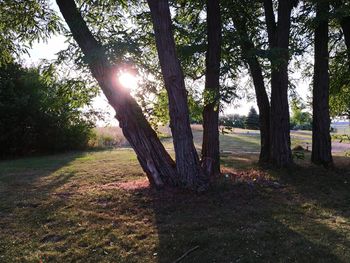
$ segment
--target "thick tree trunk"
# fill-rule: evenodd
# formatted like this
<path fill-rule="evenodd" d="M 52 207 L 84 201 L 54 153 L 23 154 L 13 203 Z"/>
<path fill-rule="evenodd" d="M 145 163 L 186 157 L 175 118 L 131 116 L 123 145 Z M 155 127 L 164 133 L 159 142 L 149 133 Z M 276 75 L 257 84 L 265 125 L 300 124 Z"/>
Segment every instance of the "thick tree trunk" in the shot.
<path fill-rule="evenodd" d="M 288 70 L 289 56 L 288 52 L 289 46 L 289 40 L 291 17 L 291 11 L 296 1 L 288 0 L 280 0 L 278 7 L 278 17 L 277 26 L 276 24 L 271 0 L 265 0 L 264 3 L 266 20 L 268 31 L 270 49 L 274 49 L 279 52 L 278 61 L 274 58 L 271 59 L 271 99 L 270 122 L 270 140 L 271 144 L 270 155 L 270 162 L 277 167 L 286 167 L 293 163 L 291 152 L 289 107 L 288 98 Z"/>
<path fill-rule="evenodd" d="M 193 142 L 193 137 L 190 125 L 188 104 L 187 101 L 187 92 L 185 87 L 184 78 L 181 66 L 176 53 L 175 43 L 172 30 L 171 18 L 168 0 L 148 0 L 152 18 L 155 34 L 157 50 L 163 77 L 168 96 L 169 103 L 170 127 L 172 132 L 176 157 L 176 167 L 182 183 L 187 187 L 192 188 L 203 187 L 206 183 L 206 178 L 200 165 L 199 158 Z"/>
<path fill-rule="evenodd" d="M 203 125 L 202 159 L 202 165 L 207 174 L 211 175 L 220 174 L 219 130 L 219 114 L 220 92 L 220 68 L 221 46 L 221 40 L 222 36 L 221 31 L 221 23 L 220 0 L 207 0 L 207 28 L 208 44 L 206 58 L 206 77 L 204 93 Z"/>
<path fill-rule="evenodd" d="M 174 185 L 178 185 L 180 182 L 175 168 L 175 164 L 161 143 L 156 134 L 145 118 L 140 108 L 136 102 L 124 88 L 119 85 L 116 79 L 116 68 L 110 65 L 102 47 L 92 35 L 78 10 L 73 0 L 58 0 L 56 1 L 65 20 L 68 25 L 75 40 L 82 50 L 88 62 L 92 74 L 98 82 L 109 102 L 116 111 L 116 116 L 122 129 L 123 133 L 135 151 L 138 159 L 143 169 L 146 173 L 151 183 L 160 188 L 163 184 Z"/>
<path fill-rule="evenodd" d="M 329 62 L 328 43 L 329 39 L 328 32 L 328 27 L 329 5 L 328 1 L 321 1 L 317 3 L 316 19 L 317 23 L 315 31 L 315 50 L 313 92 L 313 122 L 312 145 L 312 162 L 316 164 L 321 164 L 327 167 L 332 165 L 331 145 L 330 128 L 329 101 Z"/>

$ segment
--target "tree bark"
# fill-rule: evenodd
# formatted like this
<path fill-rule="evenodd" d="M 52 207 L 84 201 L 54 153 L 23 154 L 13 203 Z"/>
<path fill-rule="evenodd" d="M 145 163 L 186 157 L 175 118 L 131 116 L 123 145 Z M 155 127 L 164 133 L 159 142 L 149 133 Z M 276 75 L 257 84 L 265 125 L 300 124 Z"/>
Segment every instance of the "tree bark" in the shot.
<path fill-rule="evenodd" d="M 181 66 L 176 53 L 175 43 L 172 29 L 171 18 L 168 0 L 147 0 L 150 8 L 155 35 L 156 43 L 162 74 L 164 79 L 165 87 L 167 91 L 169 103 L 170 127 L 172 132 L 176 158 L 176 168 L 182 183 L 185 187 L 194 188 L 203 187 L 206 183 L 206 178 L 200 165 L 199 158 L 194 145 L 192 131 L 190 125 L 188 104 L 187 101 L 187 92 L 185 87 L 184 78 Z"/>
<path fill-rule="evenodd" d="M 278 20 L 276 25 L 273 9 L 273 5 L 271 0 L 264 0 L 265 15 L 268 33 L 270 50 L 274 50 L 274 52 L 278 52 L 278 60 L 274 55 L 271 60 L 271 98 L 270 121 L 270 141 L 271 145 L 270 152 L 270 162 L 277 167 L 286 167 L 293 163 L 291 152 L 289 106 L 288 99 L 288 87 L 289 39 L 291 19 L 291 10 L 297 1 L 287 0 L 279 0 L 278 9 Z"/>
<path fill-rule="evenodd" d="M 347 55 L 349 70 L 350 68 L 350 16 L 346 16 L 341 19 L 340 22 L 344 36 L 345 43 L 347 48 Z"/>
<path fill-rule="evenodd" d="M 220 157 L 219 134 L 219 114 L 220 92 L 220 68 L 221 46 L 222 35 L 221 30 L 221 23 L 220 0 L 207 0 L 207 30 L 208 44 L 206 56 L 206 76 L 204 94 L 203 124 L 202 160 L 202 165 L 207 174 L 211 176 L 220 173 Z"/>
<path fill-rule="evenodd" d="M 328 44 L 329 38 L 328 34 L 329 28 L 328 29 L 329 1 L 318 1 L 316 8 L 316 19 L 317 25 L 315 31 L 314 77 L 313 86 L 313 117 L 312 150 L 312 162 L 316 164 L 321 164 L 326 167 L 331 166 L 333 162 L 332 158 L 331 149 L 330 124 L 329 105 L 329 61 Z"/>
<path fill-rule="evenodd" d="M 127 90 L 119 85 L 116 78 L 116 68 L 109 63 L 103 48 L 99 42 L 92 35 L 78 10 L 74 0 L 56 0 L 57 3 L 63 16 L 71 31 L 73 37 L 80 47 L 85 56 L 93 76 L 98 82 L 109 102 L 116 112 L 116 117 L 122 130 L 124 135 L 135 151 L 138 159 L 143 169 L 147 175 L 151 184 L 161 188 L 164 184 L 171 185 L 179 185 L 180 181 L 176 171 L 174 162 L 161 143 L 156 134 L 147 121 L 144 116 L 141 109 Z"/>
<path fill-rule="evenodd" d="M 257 57 L 254 53 L 255 48 L 254 44 L 248 34 L 248 29 L 246 26 L 246 22 L 244 18 L 238 21 L 237 17 L 233 18 L 234 22 L 240 36 L 240 45 L 242 52 L 242 56 L 248 65 L 253 82 L 259 111 L 260 136 L 261 146 L 259 160 L 259 164 L 264 164 L 269 162 L 270 146 L 270 104 L 268 96 L 266 91 L 262 69 Z"/>

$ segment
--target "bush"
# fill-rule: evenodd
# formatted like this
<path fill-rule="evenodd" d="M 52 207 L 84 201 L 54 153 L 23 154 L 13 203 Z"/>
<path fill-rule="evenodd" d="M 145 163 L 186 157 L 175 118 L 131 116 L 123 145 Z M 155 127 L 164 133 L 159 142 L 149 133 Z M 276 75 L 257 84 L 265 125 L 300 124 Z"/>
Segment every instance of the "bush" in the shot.
<path fill-rule="evenodd" d="M 81 149 L 87 147 L 90 138 L 92 134 L 91 128 L 93 127 L 92 116 L 88 111 L 81 110 L 87 106 L 96 94 L 96 90 L 86 88 L 83 82 L 76 80 L 58 80 L 51 69 L 44 74 L 38 69 L 26 69 L 17 64 L 3 65 L 0 70 L 0 157 L 10 157 L 16 155 L 22 155 L 39 152 L 52 152 Z"/>

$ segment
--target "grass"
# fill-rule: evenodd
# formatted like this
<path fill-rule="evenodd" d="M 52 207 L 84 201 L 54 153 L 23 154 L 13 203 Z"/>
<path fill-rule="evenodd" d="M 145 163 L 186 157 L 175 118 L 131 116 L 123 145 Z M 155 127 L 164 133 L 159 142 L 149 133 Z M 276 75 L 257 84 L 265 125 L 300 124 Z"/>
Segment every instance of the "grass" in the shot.
<path fill-rule="evenodd" d="M 172 262 L 194 246 L 200 246 L 181 262 L 348 262 L 350 257 L 350 158 L 335 156 L 336 169 L 326 170 L 309 164 L 310 155 L 306 153 L 306 160 L 298 160 L 295 169 L 277 170 L 261 170 L 256 166 L 257 154 L 250 153 L 259 146 L 253 137 L 224 135 L 222 139 L 222 146 L 226 152 L 240 150 L 239 154 L 223 153 L 222 160 L 225 176 L 218 178 L 207 193 L 199 195 L 178 190 L 158 191 L 149 188 L 147 182 L 132 150 L 127 148 L 104 151 L 70 153 L 0 162 L 0 262 Z M 200 140 L 200 134 L 195 132 L 195 140 L 198 146 Z M 166 139 L 167 147 L 171 147 L 171 141 Z"/>

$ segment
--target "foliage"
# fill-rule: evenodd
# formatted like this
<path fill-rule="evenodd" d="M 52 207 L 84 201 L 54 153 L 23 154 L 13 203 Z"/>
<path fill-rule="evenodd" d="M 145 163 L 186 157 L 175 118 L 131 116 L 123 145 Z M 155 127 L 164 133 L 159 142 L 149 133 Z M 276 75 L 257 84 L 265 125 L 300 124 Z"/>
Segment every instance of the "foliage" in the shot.
<path fill-rule="evenodd" d="M 332 117 L 346 116 L 350 117 L 350 72 L 349 65 L 346 59 L 346 53 L 344 48 L 331 60 L 330 67 L 331 76 L 330 89 L 330 112 Z"/>
<path fill-rule="evenodd" d="M 157 95 L 155 101 L 146 113 L 146 116 L 152 125 L 156 130 L 159 125 L 166 125 L 170 123 L 168 104 L 168 98 L 167 94 L 165 90 L 161 90 Z M 201 124 L 203 119 L 202 114 L 203 104 L 197 96 L 193 93 L 188 93 L 188 104 L 190 111 L 190 123 L 195 124 Z"/>
<path fill-rule="evenodd" d="M 27 52 L 27 50 L 35 40 L 46 40 L 51 34 L 63 31 L 59 19 L 59 18 L 51 8 L 47 0 L 2 0 L 0 3 L 0 65 L 6 63 L 12 62 L 14 57 Z"/>
<path fill-rule="evenodd" d="M 258 116 L 257 112 L 254 107 L 251 107 L 251 108 L 245 121 L 245 128 L 247 129 L 251 129 L 255 130 L 259 129 L 260 125 L 259 124 L 259 114 Z"/>
<path fill-rule="evenodd" d="M 292 114 L 290 122 L 291 128 L 291 129 L 298 130 L 312 130 L 312 116 L 309 112 L 305 111 L 306 107 L 303 103 L 299 102 L 297 99 L 293 99 L 292 104 L 291 102 Z"/>
<path fill-rule="evenodd" d="M 86 147 L 90 136 L 93 125 L 93 118 L 97 114 L 89 109 L 92 98 L 96 95 L 96 89 L 93 87 L 87 87 L 83 81 L 75 79 L 65 79 L 59 80 L 55 74 L 54 69 L 50 67 L 44 70 L 37 68 L 26 69 L 17 64 L 11 64 L 3 65 L 0 70 L 0 150 L 0 156 L 19 155 L 37 152 L 51 152 L 76 149 L 80 149 Z"/>

